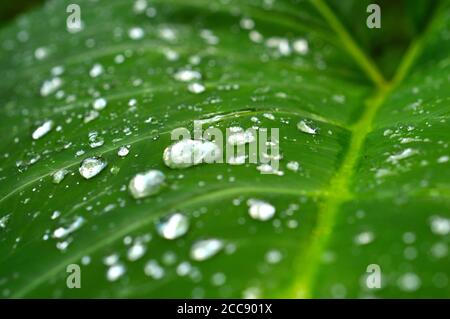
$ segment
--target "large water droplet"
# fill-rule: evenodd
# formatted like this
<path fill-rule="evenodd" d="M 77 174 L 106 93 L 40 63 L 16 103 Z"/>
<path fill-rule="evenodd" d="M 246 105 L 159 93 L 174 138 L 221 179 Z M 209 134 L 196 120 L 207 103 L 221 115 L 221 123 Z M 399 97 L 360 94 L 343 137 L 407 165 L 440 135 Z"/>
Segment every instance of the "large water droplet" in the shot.
<path fill-rule="evenodd" d="M 249 206 L 248 214 L 254 219 L 262 221 L 266 221 L 272 219 L 276 211 L 274 206 L 266 202 L 260 200 L 254 199 L 250 199 L 246 202 Z"/>
<path fill-rule="evenodd" d="M 91 157 L 83 160 L 81 164 L 79 169 L 79 173 L 86 179 L 89 179 L 94 177 L 100 173 L 107 165 L 107 162 L 101 157 Z"/>
<path fill-rule="evenodd" d="M 157 170 L 150 170 L 143 173 L 139 173 L 134 176 L 131 180 L 129 184 L 129 190 L 131 195 L 136 199 L 141 198 L 148 196 L 153 195 L 159 192 L 164 185 L 165 179 L 165 175 L 161 171 Z"/>
<path fill-rule="evenodd" d="M 174 168 L 185 168 L 200 164 L 201 162 L 211 163 L 221 155 L 221 151 L 215 142 L 186 139 L 177 142 L 171 145 L 164 150 L 163 159 L 167 167 Z"/>
<path fill-rule="evenodd" d="M 184 235 L 188 231 L 189 227 L 189 222 L 188 218 L 184 215 L 180 213 L 175 213 L 160 220 L 157 225 L 157 231 L 163 238 L 171 240 L 178 238 Z"/>
<path fill-rule="evenodd" d="M 207 239 L 205 240 L 201 240 L 196 242 L 192 245 L 190 253 L 190 257 L 194 260 L 199 261 L 203 261 L 212 257 L 218 253 L 223 247 L 223 243 L 221 240 L 215 239 Z"/>

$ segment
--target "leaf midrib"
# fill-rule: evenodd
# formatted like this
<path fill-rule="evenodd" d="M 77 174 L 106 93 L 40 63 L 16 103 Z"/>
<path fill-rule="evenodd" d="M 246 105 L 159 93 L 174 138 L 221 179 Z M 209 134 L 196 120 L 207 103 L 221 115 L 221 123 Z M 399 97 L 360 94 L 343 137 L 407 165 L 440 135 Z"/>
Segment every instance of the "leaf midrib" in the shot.
<path fill-rule="evenodd" d="M 359 64 L 376 85 L 375 94 L 367 100 L 365 109 L 361 117 L 352 128 L 351 142 L 341 166 L 325 191 L 328 195 L 327 199 L 320 205 L 318 212 L 318 222 L 313 235 L 313 240 L 304 254 L 300 255 L 304 266 L 297 270 L 297 278 L 288 290 L 289 297 L 313 298 L 315 280 L 320 261 L 327 244 L 335 223 L 336 217 L 342 204 L 356 196 L 351 190 L 351 181 L 355 173 L 355 169 L 368 134 L 372 131 L 374 122 L 378 111 L 392 91 L 400 84 L 408 73 L 417 57 L 420 53 L 423 46 L 423 42 L 426 34 L 436 19 L 432 18 L 426 29 L 419 38 L 412 42 L 404 55 L 392 81 L 386 82 L 374 63 L 361 51 L 348 33 L 333 13 L 322 0 L 313 0 L 326 19 L 329 20 L 340 36 L 344 45 L 349 45 L 348 50 L 350 54 L 357 58 Z M 434 15 L 440 10 L 436 9 Z"/>

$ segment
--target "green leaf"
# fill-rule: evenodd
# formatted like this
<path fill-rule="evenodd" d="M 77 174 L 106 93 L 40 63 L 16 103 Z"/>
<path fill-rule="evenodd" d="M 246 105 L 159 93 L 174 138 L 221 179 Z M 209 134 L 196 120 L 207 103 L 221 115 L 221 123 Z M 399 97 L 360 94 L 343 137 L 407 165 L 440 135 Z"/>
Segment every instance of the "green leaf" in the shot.
<path fill-rule="evenodd" d="M 66 27 L 68 1 L 50 1 L 1 30 L 0 137 L 0 293 L 2 297 L 138 297 L 449 297 L 450 289 L 448 282 L 450 215 L 449 129 L 450 7 L 446 1 L 423 15 L 405 5 L 381 12 L 388 22 L 386 30 L 365 30 L 366 8 L 354 2 L 348 8 L 340 1 L 210 1 L 206 0 L 79 1 L 83 30 L 71 34 Z M 179 127 L 193 128 L 195 119 L 224 131 L 230 127 L 279 128 L 280 174 L 261 174 L 255 165 L 205 164 L 183 169 L 170 169 L 162 160 L 164 149 L 173 143 L 170 132 Z M 154 168 L 165 173 L 166 185 L 159 193 L 138 200 L 132 197 L 127 186 L 134 175 Z M 188 233 L 172 241 L 160 236 L 155 225 L 177 211 L 189 219 Z M 77 171 L 83 159 L 100 155 L 109 165 L 93 179 L 85 180 Z M 224 247 L 205 261 L 191 256 L 192 246 L 204 239 L 219 239 Z M 248 214 L 253 198 L 273 205 L 276 215 L 268 221 L 255 220 Z M 175 80 L 176 72 L 188 69 L 200 72 L 204 93 L 189 92 L 189 83 Z M 367 267 L 373 263 L 381 267 L 381 288 L 370 289 L 366 284 Z M 81 289 L 66 287 L 69 264 L 81 265 Z M 35 129 L 50 119 L 54 128 L 38 139 L 31 138 Z M 107 104 L 92 121 L 94 101 L 103 97 Z M 296 126 L 302 120 L 317 131 L 308 135 Z M 89 136 L 94 131 L 103 145 L 93 148 Z M 68 172 L 59 183 L 53 183 L 54 174 L 63 170 Z M 129 148 L 129 155 L 120 158 L 117 153 L 121 146 Z M 391 48 L 390 43 L 400 37 L 402 45 Z M 392 80 L 386 79 L 394 66 L 396 70 Z M 299 169 L 293 171 L 291 162 L 299 162 Z M 300 40 L 308 43 L 307 53 L 302 47 Z M 381 33 L 391 40 L 382 42 Z"/>

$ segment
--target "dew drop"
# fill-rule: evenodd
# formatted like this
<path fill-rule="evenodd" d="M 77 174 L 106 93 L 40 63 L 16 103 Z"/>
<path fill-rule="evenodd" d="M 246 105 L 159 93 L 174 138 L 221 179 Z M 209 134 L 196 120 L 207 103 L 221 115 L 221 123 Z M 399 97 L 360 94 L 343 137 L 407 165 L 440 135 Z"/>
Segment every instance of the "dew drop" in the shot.
<path fill-rule="evenodd" d="M 358 245 L 366 245 L 374 241 L 374 235 L 372 232 L 366 231 L 368 232 L 363 232 L 357 235 L 354 239 L 355 243 Z"/>
<path fill-rule="evenodd" d="M 403 275 L 398 279 L 398 284 L 401 290 L 409 292 L 413 292 L 420 288 L 421 282 L 420 278 L 414 273 L 407 273 Z"/>
<path fill-rule="evenodd" d="M 282 259 L 282 255 L 280 251 L 278 250 L 270 250 L 266 253 L 265 258 L 266 262 L 270 264 L 274 264 L 279 263 Z"/>
<path fill-rule="evenodd" d="M 103 109 L 107 106 L 107 102 L 106 99 L 102 98 L 97 98 L 99 99 L 94 100 L 93 104 L 93 108 L 98 111 Z"/>
<path fill-rule="evenodd" d="M 32 134 L 32 138 L 35 140 L 37 140 L 41 138 L 52 130 L 54 126 L 54 122 L 52 120 L 48 120 L 44 122 L 43 122 L 40 126 L 36 128 L 34 132 Z"/>
<path fill-rule="evenodd" d="M 129 149 L 125 146 L 121 146 L 123 147 L 120 147 L 117 154 L 119 155 L 117 156 L 123 157 L 127 156 L 129 153 Z"/>
<path fill-rule="evenodd" d="M 144 272 L 147 276 L 152 277 L 152 278 L 157 280 L 163 278 L 165 274 L 165 271 L 163 267 L 155 260 L 151 260 L 146 263 L 144 268 Z"/>
<path fill-rule="evenodd" d="M 91 157 L 83 160 L 81 163 L 79 170 L 80 175 L 86 179 L 89 179 L 94 177 L 100 173 L 107 165 L 107 162 L 101 157 Z"/>
<path fill-rule="evenodd" d="M 160 236 L 166 239 L 172 240 L 180 237 L 184 235 L 188 231 L 189 227 L 189 222 L 188 218 L 184 215 L 180 213 L 175 213 L 160 220 L 156 226 L 158 232 Z"/>
<path fill-rule="evenodd" d="M 221 240 L 215 239 L 208 239 L 204 240 L 201 240 L 194 243 L 191 248 L 190 252 L 190 256 L 193 260 L 198 261 L 203 261 L 208 259 L 212 257 L 218 253 L 223 247 L 223 243 Z"/>
<path fill-rule="evenodd" d="M 315 135 L 317 130 L 308 125 L 305 121 L 302 120 L 297 123 L 297 128 L 301 131 L 305 133 Z"/>
<path fill-rule="evenodd" d="M 131 180 L 129 184 L 129 191 L 132 196 L 137 199 L 153 195 L 159 192 L 164 185 L 165 179 L 165 175 L 161 171 L 157 170 L 150 170 L 143 173 L 139 173 L 134 176 Z"/>
<path fill-rule="evenodd" d="M 89 73 L 90 77 L 94 78 L 97 77 L 102 74 L 104 70 L 103 71 L 103 66 L 101 64 L 95 63 L 91 69 L 90 69 Z"/>
<path fill-rule="evenodd" d="M 274 206 L 266 202 L 256 199 L 250 199 L 246 202 L 249 207 L 248 213 L 252 218 L 257 220 L 264 221 L 270 220 L 274 216 L 276 211 Z"/>
<path fill-rule="evenodd" d="M 197 71 L 185 69 L 177 71 L 174 76 L 175 80 L 183 82 L 187 82 L 195 80 L 200 80 L 201 78 L 201 74 Z"/>
<path fill-rule="evenodd" d="M 288 168 L 286 169 L 292 170 L 290 171 L 296 172 L 298 171 L 300 166 L 298 162 L 296 161 L 291 161 L 289 162 L 288 162 L 286 167 Z"/>
<path fill-rule="evenodd" d="M 125 274 L 125 269 L 124 265 L 120 264 L 115 264 L 108 268 L 107 273 L 107 279 L 110 281 L 115 281 L 117 280 Z"/>
<path fill-rule="evenodd" d="M 144 37 L 144 30 L 142 28 L 138 27 L 133 27 L 128 31 L 128 35 L 132 40 L 136 40 L 140 39 Z"/>
<path fill-rule="evenodd" d="M 52 175 L 53 179 L 53 183 L 58 184 L 63 180 L 68 173 L 68 170 L 64 169 L 61 169 L 57 171 Z"/>
<path fill-rule="evenodd" d="M 55 238 L 63 238 L 80 228 L 83 225 L 84 221 L 83 217 L 77 217 L 72 224 L 70 224 L 67 228 L 61 227 L 60 227 L 55 230 L 54 229 L 53 236 Z"/>
<path fill-rule="evenodd" d="M 450 233 L 450 219 L 445 218 L 440 216 L 432 216 L 430 220 L 430 224 L 431 230 L 434 234 L 439 235 L 446 235 Z"/>
<path fill-rule="evenodd" d="M 199 83 L 195 82 L 188 85 L 188 91 L 195 94 L 199 94 L 204 92 L 205 90 L 205 86 Z"/>
<path fill-rule="evenodd" d="M 210 163 L 219 157 L 221 153 L 220 149 L 215 142 L 207 141 L 203 141 L 186 139 L 177 142 L 167 147 L 164 151 L 163 158 L 165 165 L 173 169 L 180 168 L 185 168 L 197 165 L 203 162 Z"/>
<path fill-rule="evenodd" d="M 142 257 L 145 253 L 146 252 L 146 248 L 143 243 L 138 242 L 134 244 L 128 249 L 127 256 L 130 261 L 135 261 Z"/>

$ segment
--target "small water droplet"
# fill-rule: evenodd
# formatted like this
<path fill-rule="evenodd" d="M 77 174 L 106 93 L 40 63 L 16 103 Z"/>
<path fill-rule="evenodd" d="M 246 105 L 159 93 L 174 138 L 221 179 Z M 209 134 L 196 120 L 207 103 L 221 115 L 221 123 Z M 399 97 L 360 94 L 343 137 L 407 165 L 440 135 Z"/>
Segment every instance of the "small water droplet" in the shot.
<path fill-rule="evenodd" d="M 204 92 L 205 90 L 205 86 L 199 83 L 195 82 L 188 85 L 188 91 L 195 94 L 199 94 Z"/>
<path fill-rule="evenodd" d="M 55 230 L 54 229 L 53 236 L 55 238 L 63 238 L 80 228 L 83 224 L 84 223 L 84 219 L 81 217 L 77 217 L 72 224 L 70 224 L 67 228 L 61 227 L 60 227 Z"/>
<path fill-rule="evenodd" d="M 208 259 L 212 257 L 218 253 L 223 247 L 223 243 L 221 240 L 215 239 L 205 239 L 207 240 L 202 240 L 195 242 L 192 246 L 190 251 L 190 255 L 193 260 L 199 261 L 203 261 Z"/>
<path fill-rule="evenodd" d="M 398 284 L 401 290 L 409 292 L 411 292 L 415 291 L 420 288 L 421 282 L 420 278 L 414 273 L 407 273 L 403 275 L 398 279 Z"/>
<path fill-rule="evenodd" d="M 161 171 L 157 170 L 150 170 L 143 173 L 139 173 L 134 176 L 131 180 L 129 184 L 129 189 L 130 193 L 133 197 L 137 199 L 153 195 L 159 192 L 164 185 L 165 179 L 165 175 Z"/>
<path fill-rule="evenodd" d="M 252 218 L 257 220 L 264 221 L 270 220 L 274 216 L 276 211 L 274 206 L 266 202 L 256 199 L 250 199 L 246 202 L 249 207 L 248 213 Z"/>
<path fill-rule="evenodd" d="M 53 179 L 53 183 L 58 184 L 63 180 L 68 173 L 68 170 L 64 169 L 61 169 L 57 171 L 52 175 Z"/>
<path fill-rule="evenodd" d="M 34 140 L 38 140 L 39 139 L 48 133 L 53 129 L 54 123 L 52 120 L 48 120 L 44 122 L 40 125 L 40 126 L 36 128 L 34 132 L 32 133 L 32 137 Z"/>
<path fill-rule="evenodd" d="M 357 245 L 366 245 L 372 242 L 374 242 L 373 241 L 375 237 L 373 233 L 374 232 L 365 231 L 367 232 L 362 232 L 355 237 L 354 240 Z"/>
<path fill-rule="evenodd" d="M 180 213 L 175 213 L 160 220 L 157 225 L 157 230 L 160 235 L 161 236 L 166 239 L 172 240 L 180 237 L 184 235 L 188 231 L 189 227 L 189 222 L 188 218 L 184 215 Z"/>
<path fill-rule="evenodd" d="M 163 278 L 165 274 L 165 271 L 163 267 L 159 265 L 159 263 L 155 260 L 149 260 L 145 265 L 144 269 L 144 273 L 148 276 L 152 277 L 152 278 L 157 280 Z"/>
<path fill-rule="evenodd" d="M 278 250 L 270 250 L 266 253 L 265 258 L 266 262 L 270 264 L 274 264 L 279 263 L 282 259 L 282 255 L 280 251 Z"/>
<path fill-rule="evenodd" d="M 93 108 L 98 111 L 103 109 L 107 106 L 107 102 L 106 99 L 102 98 L 98 98 L 94 100 L 93 104 Z"/>
<path fill-rule="evenodd" d="M 117 280 L 124 275 L 126 270 L 123 264 L 115 264 L 111 266 L 110 266 L 107 271 L 107 279 L 110 281 L 115 281 Z"/>
<path fill-rule="evenodd" d="M 107 165 L 107 162 L 101 157 L 91 157 L 83 160 L 80 165 L 79 172 L 84 179 L 89 179 L 94 177 L 100 173 Z"/>
<path fill-rule="evenodd" d="M 175 73 L 174 77 L 177 81 L 186 82 L 192 81 L 195 80 L 200 80 L 202 76 L 201 75 L 198 71 L 191 70 L 187 69 L 182 69 L 184 70 L 179 70 L 179 71 Z"/>
<path fill-rule="evenodd" d="M 138 27 L 134 27 L 128 30 L 128 35 L 131 39 L 136 40 L 140 39 L 144 37 L 144 30 L 142 28 Z"/>
<path fill-rule="evenodd" d="M 430 220 L 431 231 L 435 234 L 438 235 L 446 235 L 450 233 L 450 219 L 445 218 L 440 216 L 432 216 Z"/>
<path fill-rule="evenodd" d="M 306 123 L 306 122 L 302 120 L 297 123 L 297 128 L 301 131 L 305 133 L 315 135 L 317 133 L 317 129 L 313 128 Z"/>
<path fill-rule="evenodd" d="M 119 155 L 117 156 L 123 157 L 127 156 L 129 153 L 129 149 L 125 146 L 121 146 L 123 147 L 120 147 L 117 154 Z"/>
<path fill-rule="evenodd" d="M 146 252 L 146 248 L 143 243 L 139 242 L 138 242 L 134 244 L 128 249 L 127 256 L 130 261 L 135 261 L 142 257 L 145 253 Z"/>
<path fill-rule="evenodd" d="M 289 162 L 288 162 L 286 167 L 288 168 L 286 169 L 292 170 L 290 171 L 296 172 L 298 171 L 300 166 L 298 162 L 296 161 L 291 161 Z"/>
<path fill-rule="evenodd" d="M 103 73 L 103 67 L 102 65 L 97 63 L 96 65 L 95 63 L 89 72 L 89 75 L 94 78 L 97 77 Z"/>

